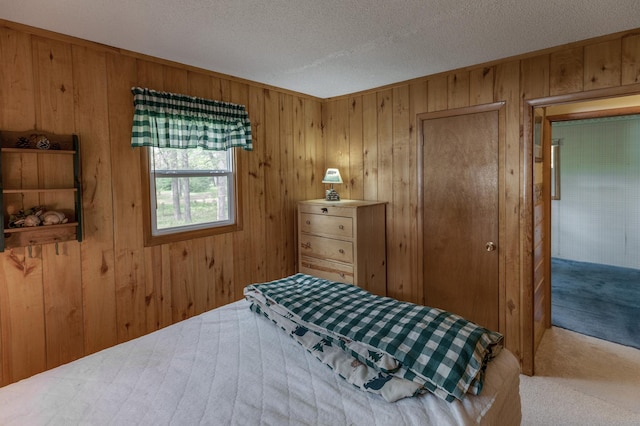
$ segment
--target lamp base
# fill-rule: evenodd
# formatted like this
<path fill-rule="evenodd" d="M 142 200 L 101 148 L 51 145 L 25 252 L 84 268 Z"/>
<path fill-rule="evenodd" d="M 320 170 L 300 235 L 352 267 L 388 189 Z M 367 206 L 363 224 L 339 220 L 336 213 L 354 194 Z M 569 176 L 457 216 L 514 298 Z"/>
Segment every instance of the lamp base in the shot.
<path fill-rule="evenodd" d="M 330 189 L 326 191 L 326 200 L 329 201 L 339 201 L 340 199 L 340 197 L 338 193 L 334 189 Z"/>

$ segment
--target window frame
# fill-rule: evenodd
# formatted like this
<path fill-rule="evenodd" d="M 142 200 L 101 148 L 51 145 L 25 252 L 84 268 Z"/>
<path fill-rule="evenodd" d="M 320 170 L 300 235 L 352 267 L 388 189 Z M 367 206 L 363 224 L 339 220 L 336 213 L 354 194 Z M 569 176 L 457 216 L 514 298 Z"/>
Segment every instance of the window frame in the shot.
<path fill-rule="evenodd" d="M 241 171 L 240 168 L 241 161 L 238 161 L 239 153 L 234 152 L 231 159 L 233 167 L 231 182 L 231 186 L 234 191 L 232 196 L 229 201 L 231 209 L 231 223 L 227 223 L 223 225 L 214 225 L 198 229 L 180 230 L 173 232 L 163 232 L 157 235 L 153 235 L 153 222 L 155 219 L 153 204 L 155 199 L 155 195 L 151 193 L 152 159 L 152 147 L 144 146 L 140 151 L 140 155 L 142 190 L 143 225 L 144 241 L 144 247 L 153 246 L 170 243 L 233 232 L 242 229 L 241 204 L 242 200 L 239 175 Z"/>

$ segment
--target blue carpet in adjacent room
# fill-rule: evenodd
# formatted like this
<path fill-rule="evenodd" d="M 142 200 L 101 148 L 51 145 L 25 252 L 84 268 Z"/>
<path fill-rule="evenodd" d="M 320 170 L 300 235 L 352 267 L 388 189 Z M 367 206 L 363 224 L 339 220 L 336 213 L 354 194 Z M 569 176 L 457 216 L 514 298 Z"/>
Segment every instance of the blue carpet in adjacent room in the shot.
<path fill-rule="evenodd" d="M 553 258 L 552 263 L 552 324 L 556 326 L 587 335 L 640 349 L 640 270 Z"/>

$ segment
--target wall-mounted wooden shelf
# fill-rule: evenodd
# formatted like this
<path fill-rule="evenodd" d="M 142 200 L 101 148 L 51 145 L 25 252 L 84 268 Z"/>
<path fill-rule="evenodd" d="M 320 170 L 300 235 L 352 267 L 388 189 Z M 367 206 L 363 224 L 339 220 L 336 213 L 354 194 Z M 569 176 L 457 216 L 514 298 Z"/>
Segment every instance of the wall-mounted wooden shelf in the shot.
<path fill-rule="evenodd" d="M 27 246 L 74 240 L 78 239 L 77 232 L 78 222 L 68 222 L 64 224 L 51 225 L 34 227 L 12 228 L 4 230 L 4 248 L 24 247 Z"/>
<path fill-rule="evenodd" d="M 6 147 L 8 148 L 3 147 L 1 152 L 10 153 L 21 153 L 19 154 L 33 153 L 40 154 L 45 153 L 49 155 L 55 154 L 64 155 L 72 155 L 76 154 L 76 150 L 50 150 L 52 149 L 44 150 L 39 149 L 19 148 L 14 148 Z M 2 132 L 6 134 L 8 132 Z"/>
<path fill-rule="evenodd" d="M 3 192 L 5 194 L 17 194 L 42 193 L 65 192 L 75 192 L 78 190 L 75 188 L 58 188 L 38 189 L 27 188 L 23 189 L 4 189 Z"/>
<path fill-rule="evenodd" d="M 0 233 L 0 252 L 8 248 L 22 247 L 73 240 L 82 241 L 82 201 L 80 171 L 80 158 L 79 141 L 77 135 L 57 135 L 36 130 L 22 132 L 0 131 L 0 190 L 2 194 L 0 201 L 0 209 L 3 213 L 4 232 Z M 26 210 L 39 205 L 46 210 L 54 210 L 64 213 L 68 222 L 61 224 L 26 227 L 9 227 L 10 216 L 22 210 Z"/>

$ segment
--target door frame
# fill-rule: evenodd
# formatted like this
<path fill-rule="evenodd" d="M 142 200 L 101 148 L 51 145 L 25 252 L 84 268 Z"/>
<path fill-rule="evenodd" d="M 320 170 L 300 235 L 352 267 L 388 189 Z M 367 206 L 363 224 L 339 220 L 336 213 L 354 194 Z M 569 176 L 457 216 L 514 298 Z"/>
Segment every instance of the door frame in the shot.
<path fill-rule="evenodd" d="M 535 192 L 534 169 L 535 165 L 533 133 L 535 116 L 533 111 L 537 108 L 544 108 L 567 104 L 600 100 L 636 95 L 640 95 L 640 84 L 629 85 L 564 95 L 560 95 L 523 100 L 523 129 L 521 143 L 523 178 L 521 215 L 522 219 L 521 239 L 525 245 L 522 253 L 521 270 L 522 318 L 521 325 L 522 347 L 522 372 L 527 375 L 534 375 L 535 369 L 535 352 L 536 348 L 534 330 L 534 294 L 535 290 L 534 283 L 535 265 L 533 259 L 533 255 L 535 247 L 534 234 L 534 217 L 533 213 Z M 545 307 L 550 323 L 551 303 L 550 294 L 546 294 L 548 302 Z M 550 268 L 549 263 L 550 253 L 545 253 L 545 259 L 547 263 L 546 268 Z M 550 282 L 544 288 L 550 292 Z M 547 222 L 550 217 L 544 217 Z M 546 234 L 542 238 L 549 238 Z"/>
<path fill-rule="evenodd" d="M 498 275 L 499 279 L 498 288 L 499 331 L 504 334 L 508 329 L 506 322 L 506 312 L 505 251 L 503 247 L 505 232 L 504 210 L 505 206 L 505 193 L 504 193 L 506 174 L 504 163 L 506 148 L 506 101 L 492 103 L 446 110 L 421 113 L 416 115 L 417 137 L 417 160 L 416 164 L 417 174 L 418 203 L 417 226 L 417 258 L 422 259 L 424 255 L 424 229 L 423 216 L 425 211 L 424 200 L 424 194 L 425 186 L 423 177 L 424 167 L 424 134 L 423 121 L 485 112 L 498 111 L 498 242 Z M 423 267 L 418 267 L 418 299 L 421 304 L 425 305 L 424 282 L 424 274 Z M 509 338 L 505 335 L 505 341 Z"/>

